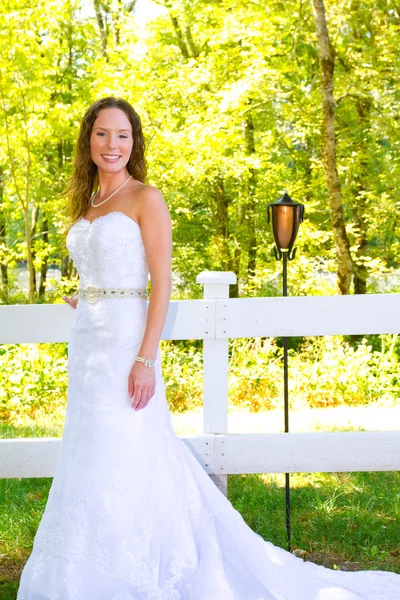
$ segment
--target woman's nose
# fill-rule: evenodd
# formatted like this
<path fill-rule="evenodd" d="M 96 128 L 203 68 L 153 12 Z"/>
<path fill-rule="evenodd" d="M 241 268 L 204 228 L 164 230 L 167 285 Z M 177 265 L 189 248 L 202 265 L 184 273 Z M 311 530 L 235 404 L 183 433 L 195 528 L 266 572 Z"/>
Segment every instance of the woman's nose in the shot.
<path fill-rule="evenodd" d="M 115 138 L 112 136 L 110 136 L 108 141 L 108 145 L 110 149 L 115 149 L 117 146 L 116 138 Z"/>

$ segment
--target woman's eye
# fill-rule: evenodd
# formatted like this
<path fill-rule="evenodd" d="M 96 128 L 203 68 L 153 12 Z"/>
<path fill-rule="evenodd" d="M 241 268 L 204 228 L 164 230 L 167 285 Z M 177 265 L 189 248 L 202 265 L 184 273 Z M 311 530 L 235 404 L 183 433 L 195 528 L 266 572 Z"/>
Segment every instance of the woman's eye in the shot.
<path fill-rule="evenodd" d="M 106 134 L 103 132 L 99 132 L 95 135 L 99 136 L 103 136 Z M 128 136 L 124 135 L 123 135 L 118 136 L 124 139 L 127 139 Z"/>

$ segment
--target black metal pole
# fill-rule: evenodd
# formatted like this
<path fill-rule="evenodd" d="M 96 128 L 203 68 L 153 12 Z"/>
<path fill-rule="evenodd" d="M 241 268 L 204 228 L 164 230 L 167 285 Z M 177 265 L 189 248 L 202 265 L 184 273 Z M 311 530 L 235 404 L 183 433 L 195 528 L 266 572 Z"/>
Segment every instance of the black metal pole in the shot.
<path fill-rule="evenodd" d="M 288 337 L 283 337 L 284 357 L 284 419 L 285 433 L 289 433 L 289 405 L 288 382 Z M 285 477 L 286 512 L 286 535 L 288 550 L 291 551 L 291 534 L 290 511 L 290 474 L 286 472 Z M 287 252 L 283 252 L 283 296 L 287 297 Z"/>

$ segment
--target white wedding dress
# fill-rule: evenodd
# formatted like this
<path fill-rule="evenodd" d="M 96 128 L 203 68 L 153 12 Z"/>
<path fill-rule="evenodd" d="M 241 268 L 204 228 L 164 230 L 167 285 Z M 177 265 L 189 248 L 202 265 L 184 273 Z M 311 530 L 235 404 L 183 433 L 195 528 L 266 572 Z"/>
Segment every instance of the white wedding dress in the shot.
<path fill-rule="evenodd" d="M 128 397 L 128 376 L 145 330 L 148 301 L 142 297 L 101 299 L 94 303 L 79 299 L 69 342 L 69 381 L 66 417 L 59 457 L 46 507 L 35 538 L 32 552 L 23 570 L 17 600 L 358 600 L 394 600 L 400 598 L 400 575 L 387 572 L 339 572 L 308 563 L 266 541 L 248 527 L 241 516 L 219 490 L 182 440 L 175 434 L 166 398 L 159 349 L 156 361 L 156 391 L 146 408 L 135 412 Z M 67 246 L 79 273 L 81 286 L 147 288 L 148 268 L 139 225 L 123 213 L 115 211 L 90 222 L 83 219 L 74 224 L 67 235 Z"/>

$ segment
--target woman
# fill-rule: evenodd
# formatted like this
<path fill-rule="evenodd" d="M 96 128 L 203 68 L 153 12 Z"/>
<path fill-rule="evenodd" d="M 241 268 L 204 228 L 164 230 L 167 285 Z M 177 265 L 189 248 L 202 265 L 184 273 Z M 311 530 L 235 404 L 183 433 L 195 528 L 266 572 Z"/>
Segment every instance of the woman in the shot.
<path fill-rule="evenodd" d="M 159 345 L 171 292 L 171 221 L 165 201 L 157 189 L 145 184 L 144 142 L 139 117 L 126 101 L 107 97 L 90 106 L 81 125 L 69 195 L 69 212 L 73 224 L 67 234 L 67 246 L 80 275 L 80 293 L 64 300 L 77 310 L 69 342 L 69 380 L 67 409 L 59 459 L 43 517 L 35 537 L 33 549 L 21 577 L 17 600 L 393 600 L 400 597 L 400 576 L 383 572 L 342 573 L 307 563 L 265 541 L 247 525 L 174 432 L 165 394 Z M 146 301 L 148 273 L 151 279 L 151 301 Z"/>

